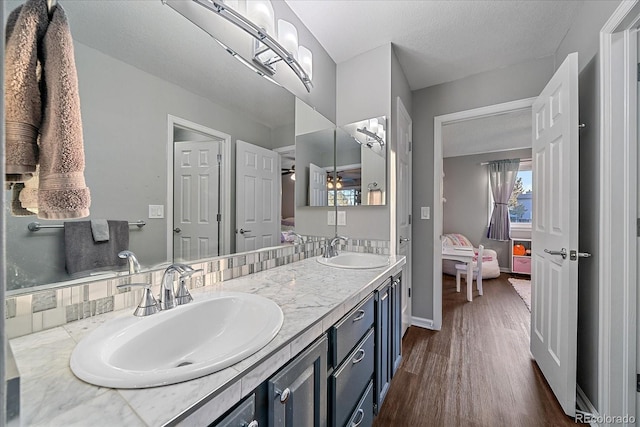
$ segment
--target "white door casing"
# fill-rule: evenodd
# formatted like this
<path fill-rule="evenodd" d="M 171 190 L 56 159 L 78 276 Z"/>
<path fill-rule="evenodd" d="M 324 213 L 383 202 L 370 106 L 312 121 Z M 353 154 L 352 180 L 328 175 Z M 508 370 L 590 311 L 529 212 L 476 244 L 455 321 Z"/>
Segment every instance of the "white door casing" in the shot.
<path fill-rule="evenodd" d="M 532 242 L 532 285 L 531 352 L 564 411 L 568 416 L 575 416 L 576 392 L 577 322 L 577 260 L 572 260 L 571 252 L 578 249 L 578 53 L 571 53 L 557 71 L 532 106 L 533 168 L 533 184 L 536 191 L 533 201 Z"/>
<path fill-rule="evenodd" d="M 220 168 L 219 157 L 221 145 L 220 141 L 211 140 L 207 142 L 182 141 L 174 143 L 174 213 L 173 217 L 174 241 L 174 261 L 182 262 L 212 257 L 219 255 L 219 225 L 218 220 L 219 208 Z"/>
<path fill-rule="evenodd" d="M 396 218 L 397 254 L 406 256 L 406 266 L 403 273 L 402 302 L 402 334 L 404 334 L 411 323 L 411 302 L 412 242 L 404 239 L 411 239 L 412 233 L 412 228 L 410 217 L 412 210 L 412 154 L 411 150 L 412 132 L 412 121 L 400 98 L 397 96 L 397 130 L 396 169 L 396 189 L 397 193 L 396 206 L 397 214 Z"/>
<path fill-rule="evenodd" d="M 280 183 L 281 179 L 280 168 L 280 157 L 278 153 L 261 147 L 238 140 L 236 146 L 236 252 L 242 252 L 280 245 Z"/>
<path fill-rule="evenodd" d="M 309 167 L 309 206 L 328 206 L 327 181 L 327 171 L 324 169 L 310 162 Z"/>

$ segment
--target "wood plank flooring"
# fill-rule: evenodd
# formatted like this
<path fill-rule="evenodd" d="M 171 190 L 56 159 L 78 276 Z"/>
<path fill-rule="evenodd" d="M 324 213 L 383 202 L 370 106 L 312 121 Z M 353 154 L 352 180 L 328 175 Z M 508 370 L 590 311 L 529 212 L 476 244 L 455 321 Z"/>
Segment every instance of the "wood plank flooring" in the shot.
<path fill-rule="evenodd" d="M 411 326 L 403 339 L 403 360 L 391 384 L 388 394 L 374 423 L 375 427 L 400 426 L 575 426 L 575 421 L 565 415 L 530 354 L 529 347 L 530 312 L 507 280 L 510 275 L 502 274 L 499 278 L 483 281 L 484 295 L 480 297 L 474 288 L 474 302 L 467 302 L 464 284 L 461 293 L 455 292 L 455 277 L 443 276 L 443 319 L 442 330 L 437 332 Z"/>

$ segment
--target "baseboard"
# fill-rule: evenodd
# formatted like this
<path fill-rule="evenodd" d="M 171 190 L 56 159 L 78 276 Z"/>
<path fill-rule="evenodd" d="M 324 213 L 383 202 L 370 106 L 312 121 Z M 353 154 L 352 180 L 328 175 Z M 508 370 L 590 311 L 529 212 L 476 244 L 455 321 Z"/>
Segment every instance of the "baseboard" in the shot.
<path fill-rule="evenodd" d="M 434 323 L 432 319 L 428 319 L 412 316 L 411 321 L 411 325 L 423 328 L 430 329 L 434 329 Z"/>
<path fill-rule="evenodd" d="M 576 385 L 576 405 L 579 410 L 587 414 L 589 414 L 594 417 L 588 417 L 591 418 L 598 418 L 599 416 L 598 412 L 594 406 L 579 385 Z M 598 424 L 594 421 L 590 421 L 589 425 L 593 427 L 598 427 Z M 580 416 L 578 413 L 576 417 Z M 576 423 L 578 420 L 576 418 Z"/>
<path fill-rule="evenodd" d="M 504 267 L 500 267 L 500 272 L 503 273 L 511 273 L 511 269 L 509 268 Z"/>

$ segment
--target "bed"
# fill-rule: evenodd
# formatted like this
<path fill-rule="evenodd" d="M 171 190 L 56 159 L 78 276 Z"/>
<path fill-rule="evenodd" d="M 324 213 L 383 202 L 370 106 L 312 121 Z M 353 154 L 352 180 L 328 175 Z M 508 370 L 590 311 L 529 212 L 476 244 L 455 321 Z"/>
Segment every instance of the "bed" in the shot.
<path fill-rule="evenodd" d="M 500 274 L 500 268 L 498 263 L 497 254 L 494 250 L 485 247 L 482 266 L 482 278 L 485 279 L 497 278 Z M 474 247 L 474 250 L 477 255 L 477 247 L 473 246 L 471 242 L 463 235 L 458 233 L 452 233 L 443 235 L 443 246 L 453 246 Z M 459 261 L 449 260 L 442 260 L 442 272 L 447 275 L 456 276 L 455 264 L 461 263 Z"/>
<path fill-rule="evenodd" d="M 294 217 L 281 218 L 281 243 L 294 243 L 296 238 L 294 231 L 295 227 L 295 222 Z"/>

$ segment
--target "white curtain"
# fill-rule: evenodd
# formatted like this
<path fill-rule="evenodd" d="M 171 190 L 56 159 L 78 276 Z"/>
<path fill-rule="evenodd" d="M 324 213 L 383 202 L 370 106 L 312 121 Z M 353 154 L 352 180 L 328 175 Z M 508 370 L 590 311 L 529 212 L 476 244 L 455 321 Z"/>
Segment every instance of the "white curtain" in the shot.
<path fill-rule="evenodd" d="M 510 239 L 510 222 L 508 204 L 510 198 L 515 184 L 520 162 L 519 159 L 493 161 L 489 163 L 490 183 L 494 201 L 494 205 L 487 237 L 492 240 L 505 241 Z"/>

